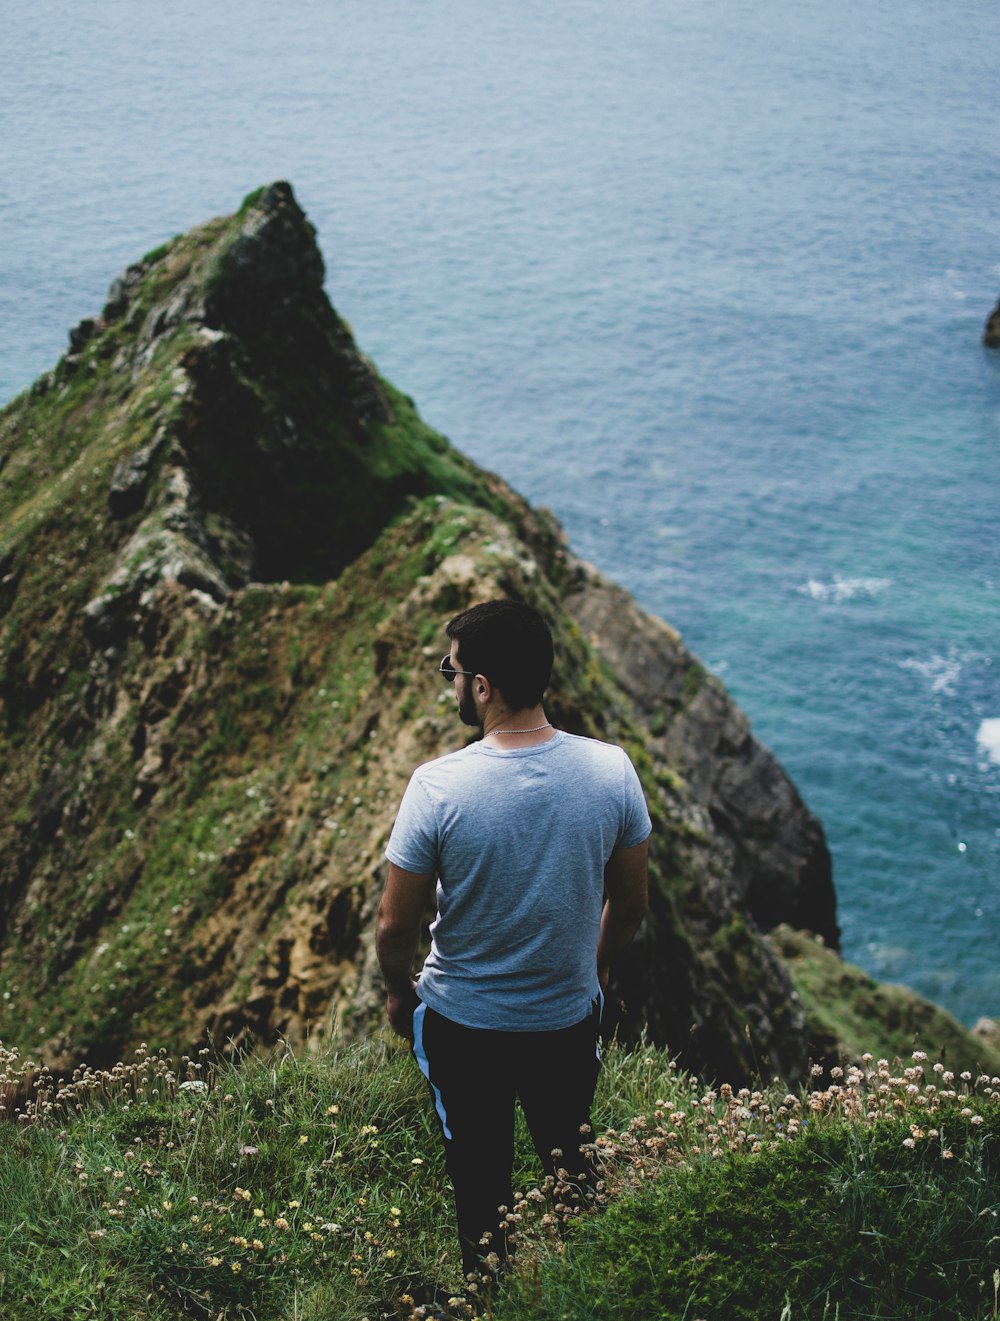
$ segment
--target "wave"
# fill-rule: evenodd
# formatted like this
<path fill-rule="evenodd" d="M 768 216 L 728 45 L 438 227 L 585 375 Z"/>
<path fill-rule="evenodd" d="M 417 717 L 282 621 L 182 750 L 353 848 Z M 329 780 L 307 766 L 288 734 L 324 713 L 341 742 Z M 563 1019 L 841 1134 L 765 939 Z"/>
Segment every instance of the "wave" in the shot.
<path fill-rule="evenodd" d="M 994 763 L 1000 764 L 1000 718 L 991 718 L 982 720 L 977 735 L 977 746 L 984 751 Z"/>
<path fill-rule="evenodd" d="M 955 686 L 962 671 L 964 658 L 959 656 L 957 648 L 952 645 L 947 655 L 936 654 L 925 660 L 907 658 L 899 662 L 899 668 L 914 672 L 931 684 L 931 693 L 940 693 L 952 697 L 955 693 Z"/>
<path fill-rule="evenodd" d="M 817 601 L 839 604 L 859 596 L 871 599 L 891 586 L 892 579 L 882 578 L 844 578 L 836 574 L 829 584 L 813 578 L 795 590 Z"/>

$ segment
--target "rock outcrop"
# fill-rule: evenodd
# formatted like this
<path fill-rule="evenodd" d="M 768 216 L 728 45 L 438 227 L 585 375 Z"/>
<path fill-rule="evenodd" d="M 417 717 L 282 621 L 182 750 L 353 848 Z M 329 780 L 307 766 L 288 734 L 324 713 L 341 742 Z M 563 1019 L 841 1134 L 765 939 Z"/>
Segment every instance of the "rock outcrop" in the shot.
<path fill-rule="evenodd" d="M 983 342 L 987 348 L 1000 348 L 1000 301 L 996 306 L 986 321 L 983 334 Z"/>
<path fill-rule="evenodd" d="M 553 620 L 559 652 L 549 713 L 564 728 L 625 743 L 640 771 L 653 815 L 651 914 L 611 988 L 620 1033 L 665 1041 L 694 1069 L 735 1080 L 763 1070 L 794 1080 L 806 1073 L 811 1034 L 787 966 L 763 934 L 782 921 L 837 946 L 834 892 L 822 829 L 740 711 L 667 625 L 642 613 L 628 595 L 572 554 L 556 521 L 453 449 L 369 363 L 327 301 L 315 235 L 285 183 L 250 196 L 236 215 L 210 222 L 149 255 L 116 279 L 103 312 L 74 329 L 63 361 L 0 415 L 0 1037 L 59 1064 L 108 1062 L 140 1040 L 178 1049 L 209 1035 L 222 1050 L 251 1039 L 300 1043 L 373 1030 L 382 1016 L 371 925 L 383 878 L 382 847 L 411 767 L 456 745 L 462 733 L 435 673 L 446 618 L 474 600 L 507 592 L 534 603 Z"/>

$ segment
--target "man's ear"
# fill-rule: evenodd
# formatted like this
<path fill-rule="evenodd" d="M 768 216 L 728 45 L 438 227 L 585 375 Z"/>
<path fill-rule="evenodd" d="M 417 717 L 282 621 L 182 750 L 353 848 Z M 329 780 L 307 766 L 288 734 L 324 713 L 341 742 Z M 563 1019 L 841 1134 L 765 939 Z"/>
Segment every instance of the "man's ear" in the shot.
<path fill-rule="evenodd" d="M 486 703 L 490 700 L 492 693 L 492 686 L 489 679 L 485 676 L 481 674 L 477 674 L 474 679 L 474 692 L 477 700 L 482 703 Z"/>

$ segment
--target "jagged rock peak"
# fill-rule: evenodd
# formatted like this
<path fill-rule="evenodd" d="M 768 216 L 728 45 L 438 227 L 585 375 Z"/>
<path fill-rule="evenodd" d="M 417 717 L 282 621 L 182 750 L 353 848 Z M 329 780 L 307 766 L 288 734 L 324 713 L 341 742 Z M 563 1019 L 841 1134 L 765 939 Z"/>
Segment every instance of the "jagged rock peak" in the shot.
<path fill-rule="evenodd" d="M 234 216 L 207 223 L 161 247 L 127 268 L 112 283 L 100 320 L 87 319 L 70 332 L 71 348 L 77 348 L 109 324 L 123 318 L 128 320 L 149 273 L 157 266 L 163 269 L 169 297 L 157 303 L 152 317 L 148 307 L 141 308 L 152 336 L 183 319 L 196 320 L 213 329 L 241 332 L 252 318 L 270 319 L 277 312 L 321 300 L 325 272 L 314 229 L 299 206 L 289 183 L 281 180 L 250 194 Z M 217 238 L 200 261 L 190 264 L 188 249 L 191 239 Z"/>

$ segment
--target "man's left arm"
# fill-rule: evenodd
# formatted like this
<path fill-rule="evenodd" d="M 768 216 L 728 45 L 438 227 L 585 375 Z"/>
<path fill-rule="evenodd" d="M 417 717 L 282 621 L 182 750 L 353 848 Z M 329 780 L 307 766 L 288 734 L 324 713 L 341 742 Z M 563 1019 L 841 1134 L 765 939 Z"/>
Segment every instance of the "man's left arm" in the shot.
<path fill-rule="evenodd" d="M 430 896 L 435 874 L 410 872 L 390 862 L 387 882 L 378 910 L 376 924 L 376 954 L 385 980 L 387 996 L 387 1013 L 390 1024 L 397 1034 L 411 1040 L 413 1013 L 417 1003 L 416 984 L 412 976 L 412 966 L 418 949 L 425 913 Z"/>

